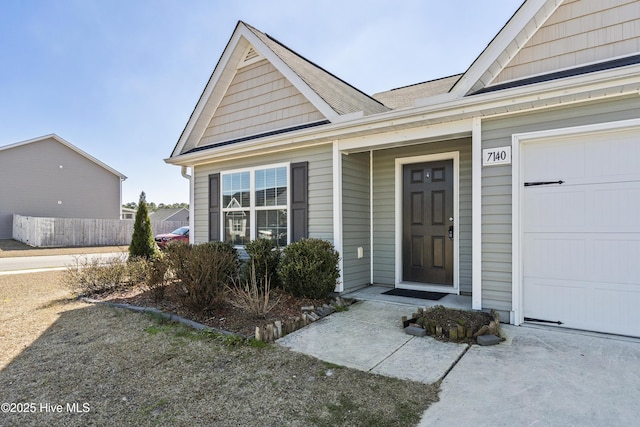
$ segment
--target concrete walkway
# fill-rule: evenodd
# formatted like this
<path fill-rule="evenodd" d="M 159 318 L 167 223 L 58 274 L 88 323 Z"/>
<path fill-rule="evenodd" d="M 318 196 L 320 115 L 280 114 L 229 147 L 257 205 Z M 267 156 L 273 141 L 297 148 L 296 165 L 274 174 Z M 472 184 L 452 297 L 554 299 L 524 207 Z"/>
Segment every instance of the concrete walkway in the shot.
<path fill-rule="evenodd" d="M 497 346 L 485 347 L 440 342 L 429 337 L 420 338 L 406 335 L 401 328 L 401 317 L 412 313 L 416 307 L 425 305 L 423 300 L 411 300 L 412 304 L 376 301 L 360 301 L 345 312 L 335 313 L 277 341 L 281 345 L 332 363 L 389 376 L 428 383 L 442 380 L 440 399 L 424 413 L 420 426 L 485 426 L 535 425 L 540 426 L 628 426 L 637 424 L 637 410 L 640 393 L 640 340 L 607 335 L 540 327 L 501 325 L 507 340 Z"/>

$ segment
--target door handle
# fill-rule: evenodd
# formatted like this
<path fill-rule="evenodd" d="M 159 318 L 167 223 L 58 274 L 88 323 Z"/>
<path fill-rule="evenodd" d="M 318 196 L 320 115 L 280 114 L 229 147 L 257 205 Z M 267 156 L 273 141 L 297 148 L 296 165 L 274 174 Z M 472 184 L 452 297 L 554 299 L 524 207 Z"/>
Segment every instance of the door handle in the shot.
<path fill-rule="evenodd" d="M 454 234 L 454 230 L 453 225 L 449 227 L 448 232 L 448 236 L 450 240 L 453 240 Z"/>

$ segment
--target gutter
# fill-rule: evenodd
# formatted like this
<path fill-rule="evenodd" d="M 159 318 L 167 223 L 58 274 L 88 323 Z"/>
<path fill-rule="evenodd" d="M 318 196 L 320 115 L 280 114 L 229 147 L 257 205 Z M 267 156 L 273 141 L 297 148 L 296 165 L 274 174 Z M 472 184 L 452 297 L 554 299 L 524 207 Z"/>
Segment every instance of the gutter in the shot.
<path fill-rule="evenodd" d="M 181 168 L 181 175 L 189 181 L 189 202 L 190 200 L 189 209 L 189 229 L 191 230 L 189 234 L 189 243 L 192 244 L 195 242 L 194 234 L 195 228 L 195 221 L 194 202 L 193 204 L 194 196 L 194 180 L 191 175 L 187 173 L 187 166 L 183 165 Z M 193 172 L 193 166 L 192 169 Z"/>

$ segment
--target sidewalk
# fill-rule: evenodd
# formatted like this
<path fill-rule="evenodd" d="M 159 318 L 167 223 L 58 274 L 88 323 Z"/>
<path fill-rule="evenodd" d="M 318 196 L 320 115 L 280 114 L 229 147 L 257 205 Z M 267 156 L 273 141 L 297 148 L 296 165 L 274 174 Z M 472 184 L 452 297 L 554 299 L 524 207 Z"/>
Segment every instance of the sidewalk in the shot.
<path fill-rule="evenodd" d="M 636 424 L 637 400 L 640 395 L 640 340 L 583 332 L 538 327 L 501 325 L 507 340 L 497 346 L 485 347 L 440 342 L 429 337 L 414 337 L 405 334 L 401 328 L 401 316 L 410 315 L 414 308 L 423 302 L 419 300 L 415 306 L 375 301 L 362 301 L 352 305 L 348 311 L 334 314 L 280 339 L 278 344 L 332 363 L 383 375 L 429 383 L 442 379 L 440 401 L 431 406 L 424 414 L 420 426 L 454 425 L 459 426 L 490 425 L 494 426 L 535 425 L 625 426 Z"/>

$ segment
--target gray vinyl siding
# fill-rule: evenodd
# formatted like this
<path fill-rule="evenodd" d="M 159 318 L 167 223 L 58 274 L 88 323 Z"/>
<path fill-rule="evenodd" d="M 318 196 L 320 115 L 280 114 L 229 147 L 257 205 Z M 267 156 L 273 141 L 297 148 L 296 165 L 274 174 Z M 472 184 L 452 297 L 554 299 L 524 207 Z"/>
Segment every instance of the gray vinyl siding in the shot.
<path fill-rule="evenodd" d="M 67 218 L 120 219 L 121 191 L 120 177 L 53 139 L 44 139 L 0 151 L 0 228 L 0 238 L 6 239 L 12 237 L 13 213 L 27 216 Z"/>
<path fill-rule="evenodd" d="M 309 237 L 324 239 L 333 242 L 333 193 L 332 148 L 330 144 L 310 148 L 267 154 L 248 155 L 244 158 L 202 165 L 195 167 L 194 176 L 194 239 L 196 243 L 205 243 L 208 239 L 208 178 L 210 174 L 237 169 L 265 166 L 278 163 L 309 161 L 308 176 L 308 198 L 309 208 L 308 213 L 309 221 L 308 225 Z"/>
<path fill-rule="evenodd" d="M 503 311 L 510 311 L 512 307 L 512 204 L 511 165 L 483 167 L 482 174 L 482 307 L 488 309 L 492 308 Z M 551 109 L 525 115 L 517 115 L 491 120 L 482 120 L 482 148 L 490 148 L 511 145 L 513 134 L 561 128 L 631 119 L 640 117 L 640 104 L 636 96 L 615 102 L 595 102 L 588 105 Z"/>
<path fill-rule="evenodd" d="M 459 151 L 459 210 L 460 286 L 461 291 L 465 293 L 471 293 L 471 226 L 472 220 L 471 201 L 471 140 L 466 138 L 455 140 L 429 143 L 394 149 L 374 151 L 373 158 L 373 210 L 373 233 L 374 283 L 380 284 L 393 285 L 395 281 L 395 159 L 398 158 Z"/>
<path fill-rule="evenodd" d="M 344 269 L 343 276 L 344 290 L 346 291 L 370 284 L 370 256 L 371 252 L 370 241 L 370 180 L 369 165 L 370 159 L 369 152 L 361 153 L 342 156 L 343 208 L 343 251 L 342 255 Z M 363 258 L 357 259 L 358 246 L 363 248 Z"/>

